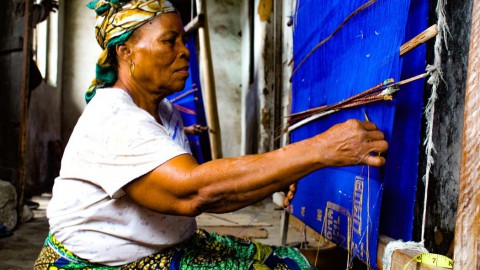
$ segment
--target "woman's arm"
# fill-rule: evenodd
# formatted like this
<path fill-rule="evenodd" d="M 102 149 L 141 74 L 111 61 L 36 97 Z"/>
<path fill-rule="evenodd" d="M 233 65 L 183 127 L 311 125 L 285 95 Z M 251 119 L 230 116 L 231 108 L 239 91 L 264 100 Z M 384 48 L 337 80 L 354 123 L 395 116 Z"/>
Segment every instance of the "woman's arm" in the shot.
<path fill-rule="evenodd" d="M 154 170 L 129 184 L 125 189 L 128 195 L 136 202 L 148 208 L 161 213 L 176 215 L 196 216 L 204 212 L 212 212 L 219 213 L 233 211 L 262 200 L 274 192 L 284 189 L 302 177 L 316 170 L 331 166 L 346 166 L 360 164 L 364 164 L 372 166 L 382 166 L 385 161 L 383 157 L 370 155 L 371 152 L 385 152 L 388 147 L 383 135 L 373 123 L 350 120 L 344 123 L 336 125 L 325 132 L 314 137 L 268 153 L 231 158 L 220 159 L 198 165 L 192 156 L 186 154 L 174 158 L 158 167 Z"/>

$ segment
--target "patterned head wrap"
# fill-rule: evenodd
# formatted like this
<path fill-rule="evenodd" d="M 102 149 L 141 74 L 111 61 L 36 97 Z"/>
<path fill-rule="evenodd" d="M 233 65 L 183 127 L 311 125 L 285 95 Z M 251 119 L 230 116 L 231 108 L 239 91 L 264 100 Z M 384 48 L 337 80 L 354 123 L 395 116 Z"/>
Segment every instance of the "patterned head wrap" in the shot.
<path fill-rule="evenodd" d="M 89 3 L 88 7 L 95 10 L 97 16 L 97 20 L 95 29 L 97 42 L 101 46 L 103 50 L 97 62 L 96 69 L 96 77 L 92 82 L 85 95 L 87 104 L 92 99 L 95 94 L 96 89 L 112 85 L 117 81 L 117 75 L 115 69 L 110 64 L 108 53 L 108 48 L 112 46 L 123 44 L 130 37 L 134 30 L 147 22 L 152 20 L 162 13 L 176 12 L 176 10 L 170 2 L 166 0 L 96 0 Z"/>

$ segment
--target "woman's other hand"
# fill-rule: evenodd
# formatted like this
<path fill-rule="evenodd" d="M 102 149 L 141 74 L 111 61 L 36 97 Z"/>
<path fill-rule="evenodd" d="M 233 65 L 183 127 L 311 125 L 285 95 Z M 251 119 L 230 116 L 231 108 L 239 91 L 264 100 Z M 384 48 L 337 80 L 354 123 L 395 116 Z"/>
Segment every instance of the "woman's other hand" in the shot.
<path fill-rule="evenodd" d="M 184 128 L 185 133 L 189 135 L 200 135 L 207 131 L 208 129 L 208 127 L 206 126 L 202 126 L 198 124 L 195 124 Z"/>

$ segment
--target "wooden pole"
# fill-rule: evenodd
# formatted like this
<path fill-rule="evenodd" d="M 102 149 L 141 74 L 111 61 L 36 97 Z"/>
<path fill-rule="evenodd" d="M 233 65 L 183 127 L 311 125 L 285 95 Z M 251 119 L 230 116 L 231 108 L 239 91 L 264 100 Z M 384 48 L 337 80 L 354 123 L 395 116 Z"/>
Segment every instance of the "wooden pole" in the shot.
<path fill-rule="evenodd" d="M 204 14 L 199 14 L 195 17 L 184 27 L 185 31 L 186 34 L 189 35 L 193 32 L 197 30 L 204 25 Z"/>
<path fill-rule="evenodd" d="M 456 221 L 454 248 L 454 265 L 455 269 L 480 269 L 480 211 L 479 207 L 480 203 L 480 109 L 480 93 L 479 89 L 480 85 L 480 0 L 474 0 L 472 12 L 468 69 L 466 88 L 462 151 L 462 157 L 460 170 L 459 199 Z"/>
<path fill-rule="evenodd" d="M 438 32 L 437 26 L 436 23 L 425 30 L 421 33 L 410 40 L 401 46 L 400 51 L 400 56 L 402 56 L 415 48 L 420 45 L 424 43 L 430 39 L 436 36 Z"/>
<path fill-rule="evenodd" d="M 209 39 L 208 22 L 207 9 L 206 7 L 207 1 L 196 0 L 197 9 L 199 14 L 203 14 L 204 21 L 202 26 L 198 30 L 200 53 L 200 58 L 199 62 L 201 75 L 203 79 L 204 89 L 203 93 L 204 95 L 204 101 L 206 113 L 207 123 L 209 127 L 209 136 L 211 148 L 212 159 L 217 159 L 222 157 L 221 132 L 219 123 L 216 96 L 215 83 L 211 56 L 210 37 Z"/>
<path fill-rule="evenodd" d="M 26 150 L 27 138 L 28 113 L 29 85 L 29 78 L 30 64 L 32 40 L 32 20 L 33 0 L 25 0 L 24 27 L 23 48 L 22 71 L 22 82 L 20 100 L 20 116 L 19 139 L 19 163 L 18 176 L 16 185 L 17 197 L 17 213 L 21 214 L 23 209 L 24 189 L 26 181 L 26 176 L 27 154 Z"/>

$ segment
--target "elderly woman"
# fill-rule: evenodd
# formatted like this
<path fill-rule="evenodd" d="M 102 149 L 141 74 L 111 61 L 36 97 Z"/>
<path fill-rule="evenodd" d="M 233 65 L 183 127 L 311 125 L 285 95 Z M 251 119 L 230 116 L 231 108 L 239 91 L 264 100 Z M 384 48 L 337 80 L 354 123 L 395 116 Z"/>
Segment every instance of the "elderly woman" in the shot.
<path fill-rule="evenodd" d="M 98 41 L 104 50 L 97 64 L 96 77 L 86 96 L 88 103 L 73 132 L 64 153 L 60 175 L 56 180 L 47 213 L 50 225 L 50 232 L 36 264 L 36 269 L 79 268 L 116 269 L 311 269 L 310 265 L 298 250 L 287 247 L 266 246 L 253 241 L 208 233 L 196 228 L 195 217 L 203 212 L 220 213 L 234 211 L 262 200 L 277 191 L 284 189 L 303 176 L 327 166 L 346 166 L 356 164 L 380 166 L 386 161 L 380 156 L 372 156 L 371 152 L 387 151 L 387 144 L 373 123 L 350 120 L 312 138 L 269 153 L 216 160 L 199 165 L 191 155 L 178 113 L 165 97 L 182 89 L 188 76 L 189 51 L 185 46 L 185 36 L 180 16 L 169 2 L 164 0 L 98 0 L 89 4 L 98 14 L 96 32 Z"/>

